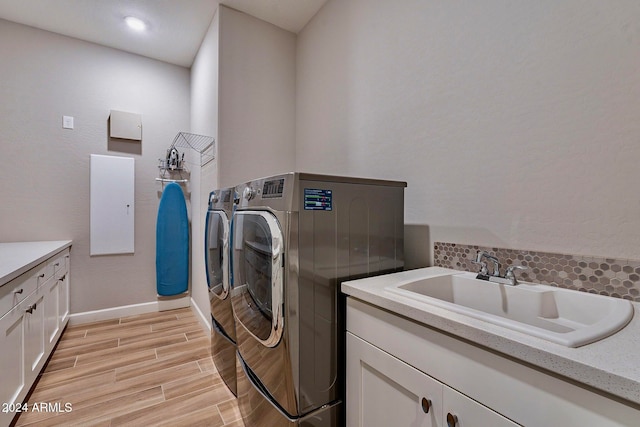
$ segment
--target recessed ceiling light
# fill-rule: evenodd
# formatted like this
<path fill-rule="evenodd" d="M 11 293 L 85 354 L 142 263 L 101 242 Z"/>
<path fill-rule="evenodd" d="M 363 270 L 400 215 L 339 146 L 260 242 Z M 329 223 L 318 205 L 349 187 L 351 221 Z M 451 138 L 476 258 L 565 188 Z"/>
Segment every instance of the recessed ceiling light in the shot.
<path fill-rule="evenodd" d="M 147 28 L 145 22 L 138 18 L 133 17 L 131 16 L 127 16 L 126 18 L 125 16 L 125 21 L 129 27 L 137 31 L 143 31 Z"/>

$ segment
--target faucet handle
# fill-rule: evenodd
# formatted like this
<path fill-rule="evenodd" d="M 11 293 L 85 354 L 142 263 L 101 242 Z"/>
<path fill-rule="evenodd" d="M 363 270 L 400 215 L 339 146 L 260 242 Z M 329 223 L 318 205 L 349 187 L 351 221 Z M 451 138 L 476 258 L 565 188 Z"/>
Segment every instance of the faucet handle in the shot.
<path fill-rule="evenodd" d="M 517 284 L 516 276 L 515 278 L 514 270 L 526 270 L 529 268 L 528 267 L 517 265 L 512 265 L 508 267 L 507 268 L 505 274 L 505 278 L 511 280 L 513 286 Z"/>

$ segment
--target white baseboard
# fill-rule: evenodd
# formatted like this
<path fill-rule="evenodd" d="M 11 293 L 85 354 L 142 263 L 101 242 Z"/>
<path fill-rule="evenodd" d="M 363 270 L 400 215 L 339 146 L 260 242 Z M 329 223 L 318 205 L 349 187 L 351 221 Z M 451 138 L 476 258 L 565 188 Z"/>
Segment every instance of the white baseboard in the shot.
<path fill-rule="evenodd" d="M 74 325 L 114 319 L 129 316 L 168 310 L 187 307 L 191 304 L 191 300 L 188 295 L 183 297 L 175 299 L 162 299 L 157 301 L 110 308 L 85 312 L 72 314 L 69 317 L 69 326 Z M 204 317 L 200 312 L 200 317 Z"/>
<path fill-rule="evenodd" d="M 179 308 L 190 307 L 204 331 L 210 334 L 212 329 L 211 322 L 195 303 L 193 299 L 188 296 L 176 299 L 164 299 L 153 302 L 143 303 L 78 313 L 69 315 L 69 326 L 100 321 L 116 319 L 122 317 L 175 309 Z"/>
<path fill-rule="evenodd" d="M 206 332 L 211 333 L 212 330 L 211 319 L 206 316 L 200 309 L 192 298 L 190 307 L 202 327 Z"/>
<path fill-rule="evenodd" d="M 158 301 L 158 311 L 164 311 L 189 307 L 191 304 L 191 299 L 188 293 L 185 293 L 180 295 L 168 297 L 157 295 Z"/>

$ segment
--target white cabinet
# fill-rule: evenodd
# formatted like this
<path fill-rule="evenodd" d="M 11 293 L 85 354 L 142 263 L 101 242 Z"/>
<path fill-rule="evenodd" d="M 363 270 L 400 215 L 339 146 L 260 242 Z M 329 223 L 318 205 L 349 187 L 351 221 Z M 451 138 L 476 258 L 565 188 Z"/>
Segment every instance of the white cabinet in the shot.
<path fill-rule="evenodd" d="M 374 427 L 400 426 L 425 427 L 436 426 L 459 427 L 474 425 L 480 426 L 509 427 L 518 425 L 511 421 L 389 354 L 352 334 L 347 332 L 347 426 Z"/>
<path fill-rule="evenodd" d="M 447 386 L 443 386 L 443 407 L 444 421 L 443 425 L 450 427 L 484 426 L 501 427 L 511 427 L 520 425 L 513 422 L 487 407 Z"/>
<path fill-rule="evenodd" d="M 44 314 L 45 310 L 43 289 L 39 289 L 23 303 L 24 315 L 23 327 L 24 341 L 24 355 L 25 381 L 28 382 L 32 379 L 35 380 L 44 362 L 45 349 Z"/>
<path fill-rule="evenodd" d="M 69 251 L 67 250 L 55 257 L 50 263 L 53 269 L 53 275 L 43 288 L 45 293 L 44 298 L 44 306 L 45 344 L 47 350 L 53 349 L 68 316 L 69 308 L 69 294 L 68 290 L 69 286 Z"/>
<path fill-rule="evenodd" d="M 346 406 L 348 427 L 371 426 L 447 426 L 447 415 L 456 416 L 458 427 L 473 426 L 560 426 L 636 427 L 640 425 L 640 410 L 636 404 L 611 397 L 575 382 L 567 380 L 451 335 L 351 297 L 347 300 L 347 387 Z M 431 401 L 430 414 L 421 413 L 423 398 Z"/>
<path fill-rule="evenodd" d="M 43 305 L 44 317 L 44 324 L 46 344 L 47 348 L 51 347 L 55 344 L 55 340 L 60 328 L 59 303 L 60 283 L 56 278 L 52 278 L 44 288 L 45 296 L 45 300 Z"/>
<path fill-rule="evenodd" d="M 24 304 L 19 304 L 2 317 L 0 319 L 0 339 L 2 343 L 2 349 L 0 352 L 0 377 L 2 381 L 0 388 L 0 404 L 15 402 L 18 397 L 22 392 L 25 384 L 24 349 L 24 330 L 23 325 L 25 318 Z M 0 411 L 0 425 L 6 425 L 13 417 Z"/>
<path fill-rule="evenodd" d="M 63 260 L 64 264 L 62 270 L 58 274 L 59 297 L 58 295 L 59 308 L 58 312 L 60 325 L 66 325 L 69 314 L 69 301 L 70 293 L 69 295 L 70 273 L 70 253 L 67 249 L 63 254 Z"/>
<path fill-rule="evenodd" d="M 7 283 L 0 288 L 0 350 L 0 405 L 10 405 L 3 409 L 10 409 L 23 401 L 45 364 L 68 321 L 69 305 L 69 249 L 66 249 Z M 5 426 L 10 424 L 16 412 L 3 412 L 0 407 L 0 426 Z"/>
<path fill-rule="evenodd" d="M 347 426 L 406 426 L 427 427 L 441 425 L 442 413 L 442 384 L 396 358 L 347 332 Z"/>

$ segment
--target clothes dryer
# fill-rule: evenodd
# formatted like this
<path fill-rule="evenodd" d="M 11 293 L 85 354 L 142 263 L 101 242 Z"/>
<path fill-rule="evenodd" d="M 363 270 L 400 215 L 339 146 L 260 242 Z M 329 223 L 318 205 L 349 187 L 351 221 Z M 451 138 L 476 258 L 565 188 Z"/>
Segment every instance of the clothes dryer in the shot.
<path fill-rule="evenodd" d="M 230 227 L 235 197 L 235 188 L 230 188 L 212 191 L 209 196 L 209 206 L 206 218 L 205 235 L 205 262 L 212 320 L 211 352 L 214 363 L 221 377 L 231 392 L 235 395 L 237 394 L 236 376 L 236 335 L 230 295 L 231 278 L 229 245 Z"/>
<path fill-rule="evenodd" d="M 344 343 L 345 332 L 344 299 L 339 290 L 340 282 L 347 280 L 403 270 L 404 182 L 388 181 L 295 173 L 289 173 L 246 183 L 235 188 L 241 198 L 233 217 L 232 249 L 233 263 L 232 305 L 235 319 L 238 350 L 238 402 L 246 425 L 324 427 L 343 425 L 345 368 Z"/>

